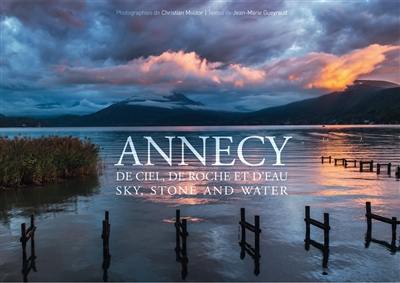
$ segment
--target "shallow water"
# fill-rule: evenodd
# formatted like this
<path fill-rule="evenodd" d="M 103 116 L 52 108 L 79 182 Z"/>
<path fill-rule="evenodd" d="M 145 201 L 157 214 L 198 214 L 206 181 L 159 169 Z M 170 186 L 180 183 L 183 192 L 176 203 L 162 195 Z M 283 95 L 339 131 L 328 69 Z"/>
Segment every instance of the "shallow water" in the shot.
<path fill-rule="evenodd" d="M 100 146 L 104 173 L 98 178 L 89 178 L 43 187 L 0 192 L 0 281 L 22 281 L 22 253 L 19 241 L 20 223 L 28 222 L 30 213 L 35 213 L 37 221 L 36 242 L 36 272 L 30 271 L 28 281 L 103 281 L 101 225 L 105 210 L 110 210 L 111 234 L 110 244 L 111 262 L 108 272 L 108 281 L 181 281 L 181 265 L 175 261 L 175 232 L 173 221 L 176 209 L 180 207 L 182 216 L 188 217 L 188 270 L 187 281 L 396 281 L 400 276 L 400 251 L 395 253 L 376 243 L 365 246 L 366 223 L 365 218 L 365 201 L 371 201 L 373 212 L 389 217 L 396 216 L 400 219 L 400 182 L 382 172 L 378 177 L 376 173 L 359 172 L 358 168 L 345 168 L 319 162 L 321 154 L 360 160 L 400 163 L 400 127 L 366 127 L 274 126 L 270 127 L 191 127 L 113 128 L 1 129 L 0 135 L 15 136 L 70 135 L 89 138 Z M 253 162 L 267 156 L 266 166 L 249 168 L 240 163 L 232 167 L 203 167 L 192 155 L 188 156 L 189 166 L 169 166 L 158 156 L 154 156 L 157 166 L 140 168 L 159 172 L 162 177 L 170 171 L 277 171 L 288 171 L 287 196 L 244 196 L 238 188 L 232 196 L 205 196 L 201 194 L 152 196 L 145 190 L 143 195 L 131 196 L 115 196 L 115 184 L 116 169 L 113 164 L 117 163 L 126 139 L 130 134 L 141 157 L 148 151 L 142 136 L 151 136 L 160 142 L 164 136 L 184 136 L 201 148 L 196 140 L 197 136 L 234 136 L 233 150 L 241 138 L 252 135 L 275 136 L 282 141 L 282 136 L 293 136 L 284 150 L 283 161 L 287 166 L 278 169 L 272 166 L 273 153 L 270 146 L 254 142 L 244 150 Z M 254 275 L 254 261 L 248 256 L 240 260 L 239 233 L 239 207 L 245 207 L 250 223 L 254 214 L 261 215 L 261 246 L 260 275 Z M 322 252 L 312 247 L 308 252 L 304 248 L 305 223 L 304 225 L 304 205 L 310 205 L 312 217 L 322 221 L 323 212 L 329 212 L 331 229 L 328 268 L 322 268 Z M 244 184 L 265 184 L 265 182 L 234 182 L 181 181 L 170 185 L 192 185 L 202 189 L 208 185 L 231 185 L 236 188 Z M 373 222 L 373 237 L 391 243 L 391 228 L 389 224 Z M 320 242 L 324 236 L 315 227 L 310 235 Z M 213 160 L 214 154 L 211 150 L 207 157 Z M 125 170 L 140 170 L 127 165 Z M 181 150 L 174 147 L 174 154 L 178 155 Z M 149 186 L 159 183 L 154 181 L 145 183 Z M 396 245 L 400 245 L 398 230 Z"/>

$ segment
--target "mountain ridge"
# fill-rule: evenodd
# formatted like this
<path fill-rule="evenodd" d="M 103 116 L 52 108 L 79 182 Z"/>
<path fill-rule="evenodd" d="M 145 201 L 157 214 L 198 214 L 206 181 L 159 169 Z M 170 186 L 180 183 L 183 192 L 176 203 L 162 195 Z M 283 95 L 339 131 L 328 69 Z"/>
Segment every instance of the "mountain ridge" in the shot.
<path fill-rule="evenodd" d="M 391 82 L 364 80 L 358 80 L 341 92 L 334 92 L 317 97 L 294 102 L 284 105 L 267 108 L 251 112 L 234 112 L 209 110 L 202 108 L 202 104 L 187 98 L 184 94 L 174 93 L 170 96 L 161 97 L 158 101 L 152 98 L 153 106 L 139 104 L 144 100 L 136 101 L 128 99 L 111 105 L 94 113 L 79 116 L 75 115 L 64 115 L 57 117 L 49 118 L 7 117 L 0 114 L 0 127 L 19 127 L 23 126 L 34 127 L 40 126 L 55 127 L 75 126 L 80 127 L 105 126 L 178 126 L 239 125 L 322 124 L 400 124 L 400 86 Z M 168 107 L 158 107 L 161 103 L 166 103 Z"/>

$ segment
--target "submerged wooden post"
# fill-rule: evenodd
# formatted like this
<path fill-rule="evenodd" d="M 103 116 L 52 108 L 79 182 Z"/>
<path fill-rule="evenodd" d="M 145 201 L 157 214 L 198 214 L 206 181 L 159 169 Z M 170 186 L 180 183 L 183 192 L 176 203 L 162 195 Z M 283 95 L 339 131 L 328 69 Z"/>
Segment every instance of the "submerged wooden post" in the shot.
<path fill-rule="evenodd" d="M 305 245 L 305 249 L 308 251 L 311 245 L 315 247 L 323 252 L 323 267 L 326 268 L 328 264 L 329 248 L 329 241 L 330 243 L 329 236 L 330 231 L 329 218 L 329 213 L 324 213 L 324 218 L 323 222 L 319 221 L 310 217 L 310 206 L 305 206 L 305 216 L 306 228 Z M 311 225 L 323 230 L 324 236 L 323 243 L 317 242 L 311 239 L 310 233 Z"/>
<path fill-rule="evenodd" d="M 353 163 L 353 167 L 356 168 L 357 166 L 357 160 L 353 159 L 355 160 L 349 160 L 345 159 L 344 162 L 345 168 L 348 168 L 348 164 L 351 163 Z"/>
<path fill-rule="evenodd" d="M 109 211 L 105 211 L 105 219 L 108 224 L 109 222 Z"/>
<path fill-rule="evenodd" d="M 21 226 L 21 235 L 20 240 L 22 247 L 22 266 L 23 280 L 26 282 L 28 279 L 28 275 L 31 270 L 36 271 L 35 258 L 36 260 L 35 251 L 35 241 L 34 243 L 35 231 L 36 227 L 35 226 L 34 215 L 30 215 L 30 225 L 27 229 L 26 224 L 27 223 L 22 223 Z M 27 243 L 30 239 L 31 243 L 31 252 L 29 258 L 27 255 Z"/>
<path fill-rule="evenodd" d="M 366 210 L 367 226 L 367 230 L 370 232 L 372 229 L 372 225 L 371 208 L 371 202 L 366 202 Z"/>
<path fill-rule="evenodd" d="M 392 228 L 392 243 L 395 243 L 396 241 L 396 233 L 397 223 L 397 219 L 396 217 L 392 217 L 392 224 L 391 222 Z"/>
<path fill-rule="evenodd" d="M 27 260 L 26 245 L 27 240 L 26 237 L 26 225 L 27 224 L 23 223 L 21 225 L 21 236 L 20 241 L 22 245 L 22 270 L 23 278 L 24 282 L 28 282 L 28 280 L 27 275 L 28 277 L 27 268 L 28 264 Z"/>
<path fill-rule="evenodd" d="M 390 177 L 391 173 L 391 165 L 393 165 L 389 162 L 387 165 L 387 173 Z"/>
<path fill-rule="evenodd" d="M 34 260 L 35 257 L 35 228 L 34 215 L 31 215 L 30 223 L 31 237 L 31 255 Z"/>
<path fill-rule="evenodd" d="M 371 160 L 370 163 L 370 172 L 373 172 L 373 160 Z"/>
<path fill-rule="evenodd" d="M 109 246 L 110 230 L 109 211 L 105 211 L 104 218 L 104 220 L 102 220 L 102 233 L 101 237 L 103 241 L 103 260 L 102 264 L 103 274 L 103 281 L 106 282 L 108 281 L 108 270 L 110 266 L 111 261 L 110 248 Z"/>
<path fill-rule="evenodd" d="M 254 262 L 254 274 L 257 275 L 260 273 L 260 235 L 261 231 L 260 226 L 260 216 L 255 214 L 254 219 L 254 225 L 246 221 L 245 208 L 240 208 L 240 221 L 239 223 L 241 231 L 241 237 L 239 243 L 240 249 L 241 247 L 240 254 L 240 259 L 244 259 L 247 253 L 253 260 Z M 254 245 L 250 244 L 251 243 L 246 242 L 246 229 L 254 233 Z"/>
<path fill-rule="evenodd" d="M 26 236 L 26 225 L 27 224 L 23 223 L 21 225 L 21 236 L 20 241 L 22 245 L 23 264 L 23 270 L 25 270 L 26 260 L 27 260 L 26 249 L 26 241 L 27 243 Z"/>
<path fill-rule="evenodd" d="M 178 208 L 176 211 L 175 223 L 176 233 L 176 249 L 175 247 L 176 255 L 176 260 L 179 261 L 180 257 L 180 223 L 180 211 Z"/>
<path fill-rule="evenodd" d="M 188 261 L 187 254 L 187 219 L 182 219 L 182 253 L 182 257 L 185 263 Z"/>
<path fill-rule="evenodd" d="M 323 267 L 323 268 L 327 268 L 328 267 L 329 251 L 329 250 L 324 249 L 323 252 L 323 262 L 322 260 L 323 264 L 322 263 Z"/>
<path fill-rule="evenodd" d="M 103 221 L 102 222 L 102 233 L 103 245 L 104 247 L 108 247 L 110 232 L 109 214 L 109 212 L 107 211 L 105 211 L 105 216 Z"/>
<path fill-rule="evenodd" d="M 328 157 L 324 156 L 321 156 L 321 163 L 324 164 L 326 159 L 327 159 L 330 164 L 331 162 L 331 158 L 332 160 L 331 156 L 326 156 Z"/>
<path fill-rule="evenodd" d="M 376 172 L 378 176 L 380 174 L 380 170 L 381 164 L 379 163 L 377 163 L 377 172 Z"/>
<path fill-rule="evenodd" d="M 310 206 L 305 206 L 305 213 L 306 231 L 306 235 L 305 246 L 306 250 L 309 250 L 310 244 L 309 245 L 310 235 Z"/>
<path fill-rule="evenodd" d="M 108 258 L 110 257 L 109 248 L 110 229 L 109 216 L 109 211 L 105 211 L 105 214 L 104 219 L 102 222 L 102 233 L 101 237 L 103 241 L 103 262 Z"/>
<path fill-rule="evenodd" d="M 246 220 L 245 215 L 245 208 L 241 208 L 240 211 L 240 216 L 241 234 L 241 240 L 240 242 L 243 247 L 244 247 L 246 240 L 246 233 L 245 224 Z"/>
<path fill-rule="evenodd" d="M 255 257 L 258 258 L 260 257 L 260 217 L 259 215 L 255 215 Z"/>
<path fill-rule="evenodd" d="M 397 179 L 400 179 L 400 166 L 397 166 L 396 172 L 395 175 Z"/>
<path fill-rule="evenodd" d="M 329 250 L 329 229 L 330 231 L 329 222 L 329 213 L 324 213 L 324 249 Z"/>

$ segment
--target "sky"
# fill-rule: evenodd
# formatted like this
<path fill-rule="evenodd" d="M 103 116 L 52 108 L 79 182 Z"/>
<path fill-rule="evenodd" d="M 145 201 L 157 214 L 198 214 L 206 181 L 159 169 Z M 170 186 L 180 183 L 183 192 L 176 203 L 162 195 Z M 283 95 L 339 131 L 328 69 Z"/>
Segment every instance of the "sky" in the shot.
<path fill-rule="evenodd" d="M 66 114 L 85 114 L 97 111 L 114 103 L 128 99 L 150 105 L 156 101 L 158 106 L 171 101 L 163 98 L 179 92 L 195 102 L 193 107 L 235 111 L 252 111 L 343 90 L 356 79 L 376 79 L 400 83 L 400 2 L 395 0 L 377 1 L 293 1 L 162 1 L 40 0 L 35 1 L 1 0 L 0 5 L 1 14 L 0 27 L 0 114 L 14 116 L 42 116 Z"/>

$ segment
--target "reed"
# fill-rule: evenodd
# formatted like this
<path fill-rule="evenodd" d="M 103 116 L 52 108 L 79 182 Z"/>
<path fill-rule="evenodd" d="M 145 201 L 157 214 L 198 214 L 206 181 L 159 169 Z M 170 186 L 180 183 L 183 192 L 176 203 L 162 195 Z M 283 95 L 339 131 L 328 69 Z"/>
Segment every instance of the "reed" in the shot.
<path fill-rule="evenodd" d="M 93 175 L 98 173 L 99 150 L 98 146 L 92 143 L 86 138 L 82 140 L 75 137 L 65 137 L 51 136 L 38 138 L 17 137 L 12 139 L 5 137 L 0 137 L 0 187 L 7 188 L 19 187 L 27 185 L 41 185 L 49 183 L 53 183 L 61 180 L 81 176 Z"/>

